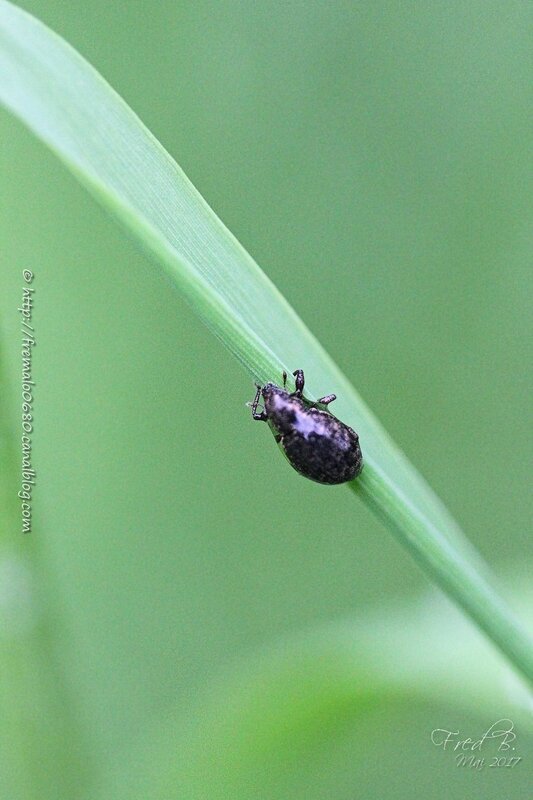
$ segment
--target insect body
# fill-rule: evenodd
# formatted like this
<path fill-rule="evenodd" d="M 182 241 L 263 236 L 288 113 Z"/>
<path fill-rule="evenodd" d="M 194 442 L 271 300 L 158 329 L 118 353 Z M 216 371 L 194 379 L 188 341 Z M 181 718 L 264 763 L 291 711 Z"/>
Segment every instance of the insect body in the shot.
<path fill-rule="evenodd" d="M 316 404 L 303 398 L 304 378 L 303 370 L 297 370 L 293 373 L 296 379 L 296 391 L 290 394 L 285 388 L 287 375 L 283 372 L 283 388 L 271 383 L 259 386 L 251 406 L 253 419 L 267 422 L 285 456 L 296 471 L 311 480 L 324 484 L 340 484 L 351 480 L 361 473 L 363 464 L 358 434 L 330 413 L 326 408 L 319 408 L 319 404 L 326 407 L 337 397 L 333 394 L 322 397 Z M 263 411 L 257 411 L 261 397 L 264 405 Z"/>

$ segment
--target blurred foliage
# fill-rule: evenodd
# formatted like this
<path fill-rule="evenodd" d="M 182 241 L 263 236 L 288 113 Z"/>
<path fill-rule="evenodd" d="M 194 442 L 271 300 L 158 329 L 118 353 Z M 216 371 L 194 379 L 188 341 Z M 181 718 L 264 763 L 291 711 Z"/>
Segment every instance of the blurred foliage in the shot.
<path fill-rule="evenodd" d="M 528 116 L 531 76 L 526 3 L 241 3 L 82 4 L 44 1 L 20 3 L 67 39 L 102 72 L 176 158 L 199 189 L 317 334 L 416 465 L 423 471 L 495 570 L 513 561 L 531 564 L 530 427 L 526 424 L 531 384 L 529 231 L 530 207 Z M 36 394 L 34 534 L 21 542 L 17 524 L 5 523 L 7 551 L 39 550 L 38 598 L 53 620 L 42 634 L 54 652 L 54 667 L 27 651 L 19 662 L 41 680 L 25 682 L 49 696 L 50 739 L 57 738 L 77 782 L 64 779 L 65 764 L 46 760 L 47 747 L 32 753 L 42 768 L 28 771 L 27 797 L 91 796 L 91 785 L 130 759 L 159 721 L 183 713 L 183 725 L 215 677 L 285 636 L 296 648 L 301 631 L 385 604 L 384 609 L 423 590 L 426 580 L 362 506 L 357 540 L 353 535 L 353 502 L 348 492 L 307 484 L 285 465 L 267 432 L 252 427 L 244 403 L 254 392 L 241 370 L 116 227 L 20 124 L 2 113 L 0 124 L 4 150 L 1 234 L 4 245 L 1 305 L 5 360 L 12 387 L 8 396 L 16 420 L 21 270 L 35 271 Z M 485 671 L 486 650 L 472 663 L 460 653 L 438 700 L 393 703 L 379 682 L 355 720 L 328 727 L 315 752 L 302 760 L 293 785 L 282 782 L 283 757 L 271 761 L 268 782 L 258 769 L 258 797 L 412 797 L 413 791 L 427 798 L 525 796 L 532 779 L 524 733 L 518 744 L 525 760 L 512 771 L 459 772 L 428 740 L 433 727 L 449 727 L 473 735 L 495 722 L 483 704 L 453 705 L 454 685 Z M 512 717 L 513 708 L 496 669 L 491 696 L 501 715 Z M 13 746 L 9 717 L 0 724 L 2 740 Z M 300 753 L 305 743 L 295 734 L 286 747 Z M 312 682 L 315 664 L 296 672 Z M 14 631 L 6 627 L 4 637 L 11 654 Z M 18 709 L 24 680 L 11 696 Z"/>

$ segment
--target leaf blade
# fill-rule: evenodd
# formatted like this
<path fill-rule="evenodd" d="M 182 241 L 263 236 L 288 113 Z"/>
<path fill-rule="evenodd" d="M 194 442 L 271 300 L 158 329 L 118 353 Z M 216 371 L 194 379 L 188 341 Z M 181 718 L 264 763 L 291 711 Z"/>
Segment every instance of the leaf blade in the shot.
<path fill-rule="evenodd" d="M 309 368 L 307 388 L 311 398 L 334 390 L 339 396 L 336 407 L 339 416 L 360 433 L 366 468 L 352 489 L 389 522 L 399 537 L 417 556 L 428 573 L 459 603 L 524 672 L 533 678 L 533 653 L 528 639 L 481 574 L 484 570 L 445 508 L 381 426 L 350 383 L 289 304 L 205 202 L 175 162 L 122 99 L 74 49 L 30 15 L 5 0 L 0 0 L 0 100 L 55 152 L 86 188 L 123 223 L 163 269 L 201 318 L 258 381 L 279 380 L 282 369 Z"/>

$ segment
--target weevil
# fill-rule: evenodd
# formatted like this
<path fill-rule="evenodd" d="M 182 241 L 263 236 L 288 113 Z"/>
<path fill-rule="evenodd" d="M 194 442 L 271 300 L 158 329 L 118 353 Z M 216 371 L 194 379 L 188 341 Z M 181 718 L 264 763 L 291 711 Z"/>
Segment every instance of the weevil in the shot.
<path fill-rule="evenodd" d="M 257 391 L 254 399 L 250 404 L 253 420 L 267 422 L 279 446 L 289 462 L 298 473 L 318 483 L 333 485 L 350 481 L 360 474 L 363 464 L 358 434 L 328 411 L 328 405 L 336 399 L 336 395 L 330 394 L 321 398 L 315 403 L 304 398 L 303 393 L 305 381 L 303 369 L 294 370 L 295 382 L 295 392 L 289 393 L 286 388 L 287 373 L 283 371 L 283 388 L 271 382 L 262 385 L 256 384 Z M 257 411 L 262 397 L 263 411 Z"/>

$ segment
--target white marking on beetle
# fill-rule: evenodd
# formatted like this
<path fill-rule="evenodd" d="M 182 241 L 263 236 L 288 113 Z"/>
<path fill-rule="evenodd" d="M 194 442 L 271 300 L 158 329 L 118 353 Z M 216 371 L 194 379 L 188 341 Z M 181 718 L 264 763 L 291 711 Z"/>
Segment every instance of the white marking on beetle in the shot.
<path fill-rule="evenodd" d="M 308 413 L 298 413 L 297 411 L 294 423 L 294 427 L 300 434 L 306 438 L 313 434 L 320 436 L 324 436 L 328 434 L 326 425 L 317 417 Z"/>

